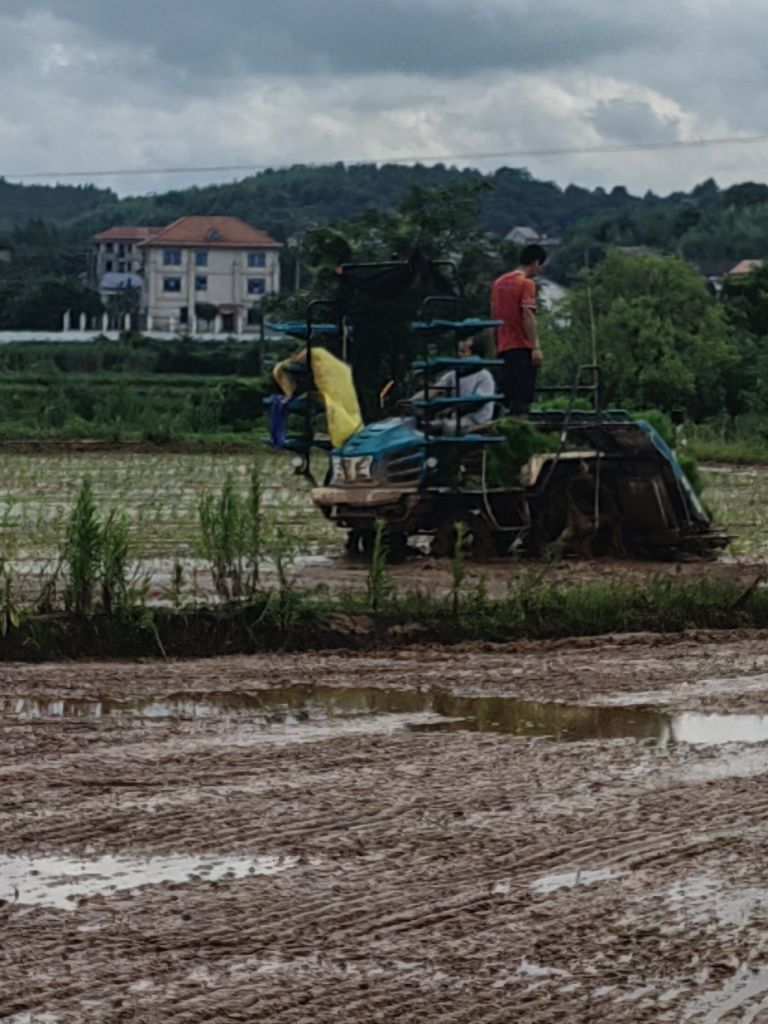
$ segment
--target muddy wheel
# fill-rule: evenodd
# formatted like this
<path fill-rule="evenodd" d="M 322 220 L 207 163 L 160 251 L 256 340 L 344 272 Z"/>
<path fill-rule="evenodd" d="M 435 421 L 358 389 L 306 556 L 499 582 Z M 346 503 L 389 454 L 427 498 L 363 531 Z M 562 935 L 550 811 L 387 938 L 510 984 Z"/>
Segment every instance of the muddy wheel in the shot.
<path fill-rule="evenodd" d="M 372 559 L 375 543 L 375 532 L 371 530 L 352 530 L 348 535 L 346 550 L 349 556 L 368 560 Z M 405 560 L 407 553 L 407 534 L 397 531 L 386 531 L 384 537 L 384 544 L 386 549 L 387 561 L 391 563 L 398 563 Z"/>
<path fill-rule="evenodd" d="M 407 540 L 407 534 L 400 532 L 390 532 L 387 536 L 386 540 L 387 546 L 387 560 L 391 563 L 395 564 L 404 562 L 406 560 L 408 547 Z"/>
<path fill-rule="evenodd" d="M 373 532 L 369 530 L 352 529 L 348 532 L 345 547 L 347 556 L 353 559 L 368 558 L 373 547 Z"/>

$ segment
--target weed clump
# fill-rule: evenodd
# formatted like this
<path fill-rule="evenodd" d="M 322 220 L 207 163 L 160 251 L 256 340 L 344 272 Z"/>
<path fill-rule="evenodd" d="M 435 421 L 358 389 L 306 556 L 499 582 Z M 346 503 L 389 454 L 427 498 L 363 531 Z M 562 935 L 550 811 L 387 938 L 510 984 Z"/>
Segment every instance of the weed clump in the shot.
<path fill-rule="evenodd" d="M 210 564 L 215 588 L 218 595 L 227 602 L 252 598 L 258 590 L 264 536 L 262 506 L 263 499 L 260 464 L 255 462 L 251 471 L 248 496 L 246 500 L 238 492 L 233 474 L 228 474 L 218 495 L 208 494 L 199 503 L 199 519 L 201 531 L 200 551 Z"/>
<path fill-rule="evenodd" d="M 90 478 L 86 477 L 82 483 L 66 526 L 62 561 L 66 572 L 64 599 L 66 609 L 80 615 L 88 615 L 95 609 L 99 595 L 101 608 L 109 614 L 136 604 L 129 571 L 129 523 L 126 516 L 113 510 L 102 519 L 96 503 Z"/>

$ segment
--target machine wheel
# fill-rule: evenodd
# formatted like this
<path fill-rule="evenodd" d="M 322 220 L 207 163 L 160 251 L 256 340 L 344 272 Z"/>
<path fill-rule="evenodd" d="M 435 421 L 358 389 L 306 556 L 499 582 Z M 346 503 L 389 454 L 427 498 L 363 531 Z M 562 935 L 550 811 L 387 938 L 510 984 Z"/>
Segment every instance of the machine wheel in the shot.
<path fill-rule="evenodd" d="M 346 547 L 347 555 L 352 558 L 361 558 L 368 561 L 372 558 L 375 544 L 375 531 L 367 529 L 353 529 L 348 532 Z M 407 534 L 399 531 L 387 530 L 384 537 L 387 553 L 387 563 L 396 564 L 405 561 L 407 554 Z"/>
<path fill-rule="evenodd" d="M 364 559 L 369 556 L 373 546 L 373 532 L 369 530 L 352 529 L 348 531 L 345 547 L 347 556 L 352 559 Z"/>

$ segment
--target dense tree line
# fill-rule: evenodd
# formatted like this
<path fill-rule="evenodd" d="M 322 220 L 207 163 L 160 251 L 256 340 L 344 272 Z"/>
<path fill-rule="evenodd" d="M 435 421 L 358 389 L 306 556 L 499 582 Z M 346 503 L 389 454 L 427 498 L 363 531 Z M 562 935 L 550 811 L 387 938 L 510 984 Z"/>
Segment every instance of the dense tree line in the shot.
<path fill-rule="evenodd" d="M 626 204 L 622 209 L 588 216 L 567 230 L 565 247 L 557 255 L 551 267 L 554 276 L 563 281 L 571 281 L 584 265 L 596 266 L 611 247 L 642 249 L 668 254 L 675 253 L 713 273 L 724 271 L 743 259 L 761 259 L 768 256 L 768 185 L 747 182 L 722 190 L 710 179 L 695 188 L 689 193 L 677 193 L 662 199 L 648 193 L 640 203 Z"/>
<path fill-rule="evenodd" d="M 98 207 L 118 201 L 117 196 L 110 190 L 98 188 L 92 185 L 78 186 L 57 185 L 53 186 L 37 185 L 25 185 L 9 182 L 0 177 L 0 230 L 7 231 L 26 224 L 29 220 L 42 219 L 50 221 L 60 221 L 73 219 Z"/>
<path fill-rule="evenodd" d="M 282 241 L 309 227 L 335 220 L 346 220 L 369 207 L 390 211 L 410 188 L 448 188 L 458 184 L 488 187 L 478 208 L 478 227 L 502 235 L 518 224 L 530 225 L 542 232 L 558 233 L 582 218 L 642 204 L 620 187 L 608 193 L 599 188 L 591 190 L 572 185 L 562 189 L 555 183 L 536 180 L 524 169 L 502 168 L 488 175 L 473 169 L 462 170 L 445 166 L 339 165 L 301 166 L 277 170 L 267 170 L 233 183 L 169 191 L 158 195 L 119 199 L 112 193 L 91 188 L 70 189 L 0 185 L 0 227 L 10 223 L 18 225 L 34 217 L 68 223 L 82 238 L 115 224 L 164 225 L 181 216 L 200 214 L 234 215 L 270 231 Z M 81 201 L 77 207 L 70 192 Z M 27 196 L 23 207 L 18 196 Z"/>

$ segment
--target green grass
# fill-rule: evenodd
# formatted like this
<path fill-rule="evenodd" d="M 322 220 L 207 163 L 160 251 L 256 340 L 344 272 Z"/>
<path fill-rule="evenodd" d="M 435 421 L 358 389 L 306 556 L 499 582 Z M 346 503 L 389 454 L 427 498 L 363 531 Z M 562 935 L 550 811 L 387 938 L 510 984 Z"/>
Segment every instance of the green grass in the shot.
<path fill-rule="evenodd" d="M 763 417 L 754 415 L 740 417 L 735 419 L 724 417 L 719 421 L 700 425 L 688 425 L 681 430 L 682 450 L 689 452 L 701 462 L 721 462 L 741 464 L 763 463 L 768 461 L 768 424 Z"/>
<path fill-rule="evenodd" d="M 689 443 L 686 450 L 690 451 L 700 463 L 710 462 L 717 463 L 730 463 L 746 465 L 768 463 L 768 446 L 765 442 L 757 440 L 728 440 L 706 439 L 692 439 Z"/>
<path fill-rule="evenodd" d="M 102 611 L 92 615 L 13 613 L 0 644 L 0 660 L 43 660 L 84 657 L 151 656 L 187 657 L 267 650 L 302 650 L 326 647 L 383 648 L 416 642 L 511 641 L 523 638 L 548 639 L 630 631 L 676 632 L 688 628 L 722 629 L 768 626 L 768 590 L 743 590 L 737 584 L 710 580 L 680 581 L 661 577 L 645 587 L 634 583 L 595 583 L 555 586 L 522 578 L 503 600 L 489 600 L 481 590 L 467 594 L 460 617 L 451 614 L 452 597 L 415 592 L 390 599 L 373 615 L 359 613 L 348 596 L 289 591 L 263 592 L 249 603 L 233 603 L 222 607 L 154 608 L 135 606 L 106 615 Z M 411 627 L 406 634 L 396 628 L 406 624 Z"/>
<path fill-rule="evenodd" d="M 735 536 L 729 548 L 731 555 L 752 559 L 768 559 L 768 474 L 746 466 L 727 469 L 706 469 L 702 471 L 706 486 L 704 494 L 707 506 L 718 523 L 728 529 Z"/>

